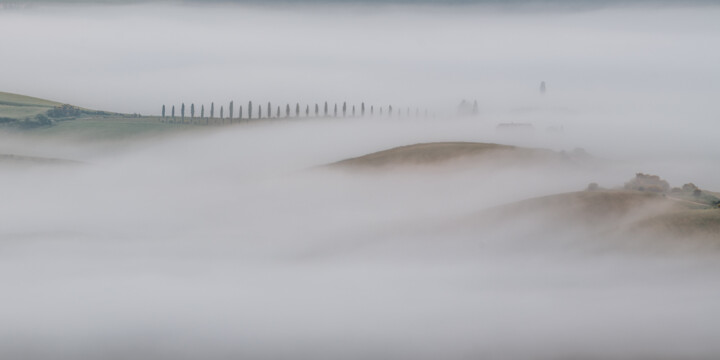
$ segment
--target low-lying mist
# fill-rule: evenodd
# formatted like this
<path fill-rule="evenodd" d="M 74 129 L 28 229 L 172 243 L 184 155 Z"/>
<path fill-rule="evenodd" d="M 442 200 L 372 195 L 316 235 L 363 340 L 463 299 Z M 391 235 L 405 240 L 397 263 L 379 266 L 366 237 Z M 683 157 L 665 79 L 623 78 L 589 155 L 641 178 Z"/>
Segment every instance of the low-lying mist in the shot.
<path fill-rule="evenodd" d="M 638 172 L 660 175 L 675 187 L 691 182 L 706 190 L 720 191 L 720 149 L 717 145 L 720 23 L 718 7 L 609 7 L 596 10 L 558 9 L 536 12 L 529 8 L 506 10 L 480 6 L 282 6 L 155 4 L 118 6 L 46 6 L 0 9 L 0 33 L 24 35 L 3 37 L 3 89 L 101 110 L 158 114 L 162 104 L 247 102 L 300 103 L 344 102 L 429 108 L 433 116 L 264 120 L 226 126 L 211 126 L 154 137 L 105 140 L 17 131 L 0 133 L 0 155 L 71 160 L 75 163 L 0 163 L 0 281 L 3 285 L 0 320 L 0 359 L 227 359 L 439 359 L 628 359 L 714 359 L 720 355 L 718 242 L 698 246 L 683 235 L 663 242 L 637 238 L 591 218 L 575 224 L 572 211 L 522 200 L 583 190 L 593 181 L 606 188 L 620 188 Z M 334 162 L 400 146 L 434 142 L 485 142 L 549 150 L 565 161 L 476 161 L 469 157 L 443 163 L 368 169 L 327 167 Z M 480 103 L 477 116 L 454 116 L 461 99 Z M 534 131 L 501 131 L 499 123 L 530 123 Z M 659 209 L 645 208 L 618 218 L 621 224 Z M 547 93 L 539 94 L 539 82 L 547 81 Z"/>

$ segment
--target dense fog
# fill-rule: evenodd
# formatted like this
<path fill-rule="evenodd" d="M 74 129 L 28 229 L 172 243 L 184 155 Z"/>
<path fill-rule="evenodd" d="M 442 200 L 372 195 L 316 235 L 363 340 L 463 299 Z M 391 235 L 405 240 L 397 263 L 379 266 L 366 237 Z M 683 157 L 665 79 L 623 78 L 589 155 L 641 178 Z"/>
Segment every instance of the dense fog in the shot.
<path fill-rule="evenodd" d="M 720 7 L 606 7 L 595 9 L 408 6 L 282 6 L 153 4 L 116 6 L 41 6 L 0 10 L 0 31 L 3 36 L 3 90 L 104 110 L 158 115 L 162 104 L 247 102 L 300 103 L 344 102 L 428 108 L 432 116 L 258 121 L 132 140 L 104 141 L 9 132 L 0 133 L 0 153 L 79 161 L 70 165 L 0 165 L 0 282 L 3 286 L 0 314 L 0 357 L 11 359 L 226 359 L 439 359 L 585 359 L 670 358 L 711 359 L 720 356 L 720 292 L 717 248 L 678 248 L 629 238 L 608 240 L 558 220 L 555 226 L 566 231 L 535 233 L 534 215 L 488 224 L 480 221 L 487 210 L 530 198 L 585 189 L 593 181 L 607 188 L 620 187 L 639 171 L 660 175 L 675 187 L 691 181 L 704 189 L 720 191 L 717 95 L 720 91 Z M 361 171 L 324 167 L 329 163 L 403 145 L 445 141 L 491 142 L 574 153 L 580 147 L 590 155 L 581 162 L 519 163 L 458 161 L 441 164 Z M 533 123 L 535 132 L 498 132 L 497 123 Z M 477 116 L 455 116 L 462 99 L 480 103 Z M 547 93 L 539 94 L 540 81 L 547 82 Z"/>

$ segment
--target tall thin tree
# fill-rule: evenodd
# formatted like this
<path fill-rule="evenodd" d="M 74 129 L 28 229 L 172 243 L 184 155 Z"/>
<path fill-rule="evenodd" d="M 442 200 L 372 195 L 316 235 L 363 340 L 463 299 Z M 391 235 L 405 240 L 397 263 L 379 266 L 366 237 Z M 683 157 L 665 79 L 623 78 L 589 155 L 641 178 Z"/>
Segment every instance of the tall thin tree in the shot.
<path fill-rule="evenodd" d="M 288 103 L 286 106 L 286 117 L 290 117 L 290 106 Z"/>
<path fill-rule="evenodd" d="M 280 118 L 281 109 L 280 106 L 277 106 L 276 117 L 276 118 Z"/>
<path fill-rule="evenodd" d="M 248 106 L 248 118 L 249 120 L 252 119 L 253 107 L 252 101 L 249 101 Z"/>
<path fill-rule="evenodd" d="M 206 117 L 204 115 L 204 105 L 201 105 L 201 118 L 202 118 Z"/>
<path fill-rule="evenodd" d="M 183 102 L 181 105 L 181 118 L 183 123 L 184 123 L 185 113 L 185 105 Z"/>
<path fill-rule="evenodd" d="M 309 117 L 310 107 L 309 109 L 309 105 L 310 104 L 306 105 L 305 116 L 308 117 Z"/>
<path fill-rule="evenodd" d="M 355 113 L 356 113 L 355 109 L 355 105 L 353 105 L 352 108 L 352 117 L 355 117 Z"/>
<path fill-rule="evenodd" d="M 296 109 L 295 114 L 296 112 L 295 116 L 298 117 L 300 116 L 300 107 L 299 103 L 296 103 Z"/>
<path fill-rule="evenodd" d="M 220 119 L 223 119 L 224 121 L 224 117 L 223 112 L 224 108 L 225 107 L 221 106 L 220 111 Z"/>
<path fill-rule="evenodd" d="M 267 107 L 267 112 L 268 116 L 267 116 L 268 118 L 272 118 L 272 109 L 271 104 L 272 103 L 268 102 Z"/>
<path fill-rule="evenodd" d="M 211 102 L 210 117 L 210 118 L 214 118 L 214 102 Z"/>
<path fill-rule="evenodd" d="M 343 102 L 342 109 L 343 118 L 344 117 L 346 117 L 347 107 L 347 106 L 346 102 Z"/>
<path fill-rule="evenodd" d="M 234 114 L 234 102 L 232 101 L 230 101 L 229 108 L 229 115 L 230 123 L 232 123 L 232 121 Z"/>
<path fill-rule="evenodd" d="M 262 105 L 258 105 L 258 119 L 261 119 L 262 117 Z"/>
<path fill-rule="evenodd" d="M 238 111 L 238 118 L 241 122 L 242 121 L 243 115 L 243 107 L 241 106 L 239 106 Z"/>
<path fill-rule="evenodd" d="M 162 105 L 162 118 L 165 118 L 166 116 L 166 106 L 164 105 Z"/>
<path fill-rule="evenodd" d="M 361 104 L 361 116 L 364 116 L 365 114 L 365 105 L 363 101 Z"/>
<path fill-rule="evenodd" d="M 337 117 L 338 113 L 338 107 L 336 102 L 334 105 L 334 117 Z"/>
<path fill-rule="evenodd" d="M 175 119 L 175 107 L 173 104 L 172 108 L 172 112 L 171 112 L 173 120 Z"/>
<path fill-rule="evenodd" d="M 191 114 L 191 118 L 193 118 L 194 120 L 195 114 L 195 108 L 194 103 L 192 103 L 190 109 Z"/>
<path fill-rule="evenodd" d="M 324 115 L 327 116 L 328 116 L 328 105 L 326 100 L 324 107 Z"/>
<path fill-rule="evenodd" d="M 315 116 L 318 117 L 319 113 L 319 106 L 316 102 L 315 107 Z"/>

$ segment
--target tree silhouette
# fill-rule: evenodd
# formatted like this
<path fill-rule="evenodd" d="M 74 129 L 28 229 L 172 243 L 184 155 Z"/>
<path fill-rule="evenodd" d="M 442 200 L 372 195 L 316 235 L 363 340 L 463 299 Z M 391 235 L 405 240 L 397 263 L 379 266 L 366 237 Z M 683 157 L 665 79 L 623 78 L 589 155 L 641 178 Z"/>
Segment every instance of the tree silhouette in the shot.
<path fill-rule="evenodd" d="M 310 104 L 306 105 L 306 109 L 305 113 L 306 117 L 309 117 L 310 107 L 309 109 L 309 105 Z"/>
<path fill-rule="evenodd" d="M 162 105 L 162 118 L 165 118 L 166 116 L 166 106 L 164 105 Z"/>
<path fill-rule="evenodd" d="M 343 117 L 346 117 L 347 107 L 346 102 L 343 102 L 342 109 Z"/>
<path fill-rule="evenodd" d="M 248 106 L 248 118 L 249 120 L 252 119 L 252 114 L 253 106 L 252 101 L 249 101 Z"/>
<path fill-rule="evenodd" d="M 300 107 L 299 103 L 296 103 L 296 109 L 295 114 L 296 112 L 296 117 L 299 117 L 300 115 Z"/>
<path fill-rule="evenodd" d="M 173 105 L 171 113 L 172 114 L 173 122 L 175 119 L 175 106 Z"/>
<path fill-rule="evenodd" d="M 317 117 L 319 114 L 319 106 L 316 102 L 315 107 L 315 116 Z"/>
<path fill-rule="evenodd" d="M 280 106 L 277 106 L 276 117 L 276 118 L 280 118 L 280 114 L 281 110 Z"/>
<path fill-rule="evenodd" d="M 289 117 L 290 117 L 290 106 L 288 103 L 286 106 L 286 118 Z"/>
<path fill-rule="evenodd" d="M 184 123 L 185 113 L 185 105 L 183 102 L 181 105 L 181 118 L 183 123 Z"/>
<path fill-rule="evenodd" d="M 361 104 L 361 116 L 364 116 L 365 114 L 365 105 L 363 101 Z"/>
<path fill-rule="evenodd" d="M 224 108 L 225 107 L 221 106 L 220 111 L 220 119 L 224 119 L 224 117 L 223 112 Z"/>
<path fill-rule="evenodd" d="M 392 116 L 393 114 L 393 109 L 391 104 L 388 109 L 388 116 Z"/>
<path fill-rule="evenodd" d="M 267 116 L 268 118 L 272 118 L 272 109 L 271 104 L 272 103 L 268 102 L 267 107 Z"/>
<path fill-rule="evenodd" d="M 258 119 L 261 119 L 262 117 L 262 106 L 260 105 L 258 105 Z"/>
<path fill-rule="evenodd" d="M 324 105 L 324 115 L 327 116 L 328 116 L 328 107 L 327 100 Z"/>
<path fill-rule="evenodd" d="M 374 106 L 371 106 L 370 111 L 370 115 L 373 116 L 374 114 Z"/>
<path fill-rule="evenodd" d="M 244 107 L 240 106 L 238 108 L 238 119 L 241 120 L 242 120 L 243 116 L 243 108 Z"/>
<path fill-rule="evenodd" d="M 204 115 L 204 105 L 201 105 L 201 118 L 202 118 L 206 117 Z"/>
<path fill-rule="evenodd" d="M 338 107 L 336 102 L 334 105 L 334 117 L 337 117 L 338 113 Z"/>
<path fill-rule="evenodd" d="M 193 118 L 194 120 L 195 114 L 195 108 L 194 104 L 195 103 L 191 104 L 190 110 L 191 114 L 191 118 Z"/>
<path fill-rule="evenodd" d="M 229 115 L 230 123 L 232 123 L 232 121 L 234 113 L 234 103 L 232 100 L 229 105 Z"/>
<path fill-rule="evenodd" d="M 214 102 L 211 102 L 210 117 L 210 118 L 214 118 Z"/>
<path fill-rule="evenodd" d="M 355 105 L 353 105 L 352 108 L 352 117 L 355 117 Z"/>

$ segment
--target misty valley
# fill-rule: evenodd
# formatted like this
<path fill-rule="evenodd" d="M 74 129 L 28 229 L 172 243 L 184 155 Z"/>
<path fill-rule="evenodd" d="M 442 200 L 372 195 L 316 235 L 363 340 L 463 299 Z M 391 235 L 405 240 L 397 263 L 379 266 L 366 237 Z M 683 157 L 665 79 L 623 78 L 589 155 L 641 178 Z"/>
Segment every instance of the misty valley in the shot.
<path fill-rule="evenodd" d="M 441 2 L 223 2 L 0 2 L 0 31 L 5 34 L 0 101 L 0 281 L 3 285 L 0 320 L 0 359 L 717 359 L 720 351 L 720 149 L 717 139 L 720 47 L 720 8 L 713 3 L 615 2 Z"/>

